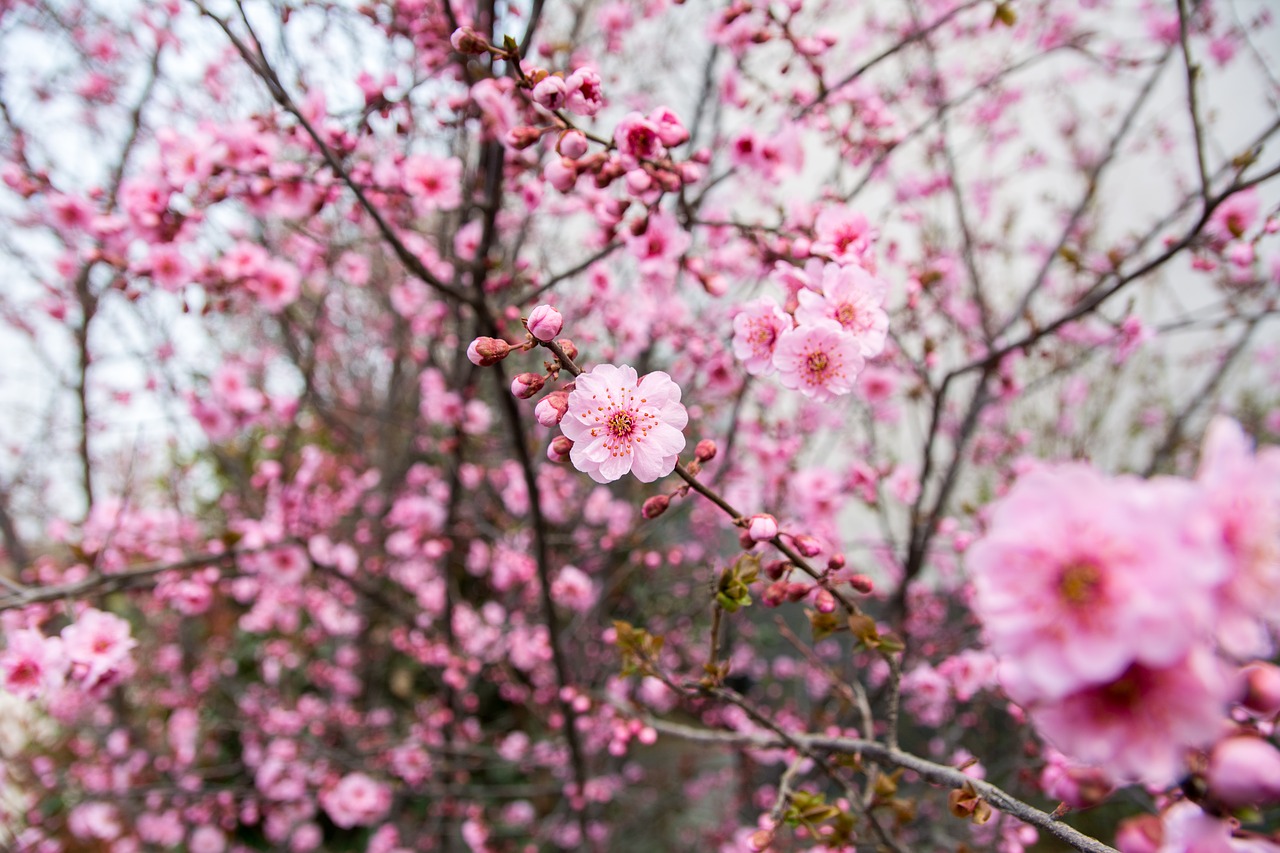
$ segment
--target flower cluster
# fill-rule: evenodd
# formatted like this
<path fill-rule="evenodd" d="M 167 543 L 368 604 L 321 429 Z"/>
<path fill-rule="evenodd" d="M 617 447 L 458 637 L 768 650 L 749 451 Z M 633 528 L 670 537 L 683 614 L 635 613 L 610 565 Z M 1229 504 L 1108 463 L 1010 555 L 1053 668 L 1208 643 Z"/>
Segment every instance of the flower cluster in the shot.
<path fill-rule="evenodd" d="M 1239 425 L 1220 418 L 1209 428 L 1198 479 L 1106 477 L 1082 463 L 1047 466 L 1028 472 L 992 510 L 986 535 L 972 546 L 967 561 L 975 592 L 974 604 L 991 648 L 1001 661 L 1001 680 L 1009 696 L 1027 708 L 1040 732 L 1067 756 L 1104 769 L 1117 780 L 1170 785 L 1185 771 L 1188 750 L 1210 747 L 1229 731 L 1225 713 L 1237 692 L 1228 659 L 1269 652 L 1269 634 L 1280 614 L 1280 449 L 1267 449 L 1254 456 Z"/>
<path fill-rule="evenodd" d="M 825 264 L 814 258 L 801 273 L 781 263 L 778 276 L 794 293 L 792 314 L 788 314 L 771 297 L 764 296 L 745 304 L 734 319 L 733 351 L 750 374 L 763 375 L 777 371 L 783 385 L 821 402 L 850 392 L 866 361 L 883 352 L 889 321 L 883 307 L 887 285 L 867 268 L 870 233 L 862 219 L 860 230 L 844 222 L 832 224 L 827 239 L 817 242 L 835 259 Z"/>
<path fill-rule="evenodd" d="M 132 672 L 133 663 L 129 652 L 136 646 L 128 622 L 115 615 L 90 608 L 84 611 L 76 621 L 66 626 L 59 636 L 47 637 L 35 628 L 19 629 L 10 634 L 8 646 L 0 655 L 0 687 L 19 697 L 32 699 L 55 692 L 69 683 L 78 691 L 101 692 Z"/>

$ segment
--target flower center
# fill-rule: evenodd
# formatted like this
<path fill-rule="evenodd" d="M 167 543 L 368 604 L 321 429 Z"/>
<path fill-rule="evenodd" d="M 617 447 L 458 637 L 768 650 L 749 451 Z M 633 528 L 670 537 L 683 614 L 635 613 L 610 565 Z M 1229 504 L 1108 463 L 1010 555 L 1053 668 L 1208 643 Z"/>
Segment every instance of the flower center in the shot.
<path fill-rule="evenodd" d="M 850 303 L 842 303 L 836 311 L 835 318 L 841 325 L 847 328 L 853 324 L 857 316 L 857 312 L 854 306 Z"/>
<path fill-rule="evenodd" d="M 834 366 L 826 352 L 821 350 L 810 351 L 806 357 L 804 365 L 806 373 L 806 382 L 815 385 L 824 383 L 832 371 Z"/>
<path fill-rule="evenodd" d="M 609 418 L 607 422 L 607 427 L 611 435 L 616 438 L 626 438 L 630 436 L 634 429 L 634 420 L 630 412 L 621 410 L 617 410 Z"/>
<path fill-rule="evenodd" d="M 1097 565 L 1086 560 L 1072 563 L 1063 570 L 1059 578 L 1058 587 L 1064 601 L 1073 606 L 1082 607 L 1095 603 L 1101 596 L 1102 586 L 1102 574 Z"/>

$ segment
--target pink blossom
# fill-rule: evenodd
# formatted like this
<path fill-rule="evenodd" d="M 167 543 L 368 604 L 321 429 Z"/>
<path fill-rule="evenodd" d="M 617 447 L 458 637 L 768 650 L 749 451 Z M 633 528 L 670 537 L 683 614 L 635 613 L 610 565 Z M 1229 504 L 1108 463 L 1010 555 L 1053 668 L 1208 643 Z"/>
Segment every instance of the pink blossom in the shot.
<path fill-rule="evenodd" d="M 136 641 L 132 638 L 129 623 L 113 614 L 89 608 L 61 632 L 67 657 L 75 667 L 73 674 L 88 686 L 93 686 L 126 667 L 130 662 L 129 653 L 136 645 Z"/>
<path fill-rule="evenodd" d="M 776 519 L 770 514 L 758 514 L 750 517 L 747 528 L 748 534 L 754 542 L 773 540 L 778 534 L 778 525 Z"/>
<path fill-rule="evenodd" d="M 812 245 L 813 252 L 843 263 L 854 262 L 871 269 L 873 262 L 871 250 L 877 234 L 863 214 L 844 207 L 827 207 L 818 214 L 814 225 L 815 235 Z"/>
<path fill-rule="evenodd" d="M 1255 222 L 1259 214 L 1260 202 L 1256 188 L 1250 188 L 1233 194 L 1216 207 L 1205 227 L 1206 232 L 1222 244 L 1241 238 Z"/>
<path fill-rule="evenodd" d="M 423 210 L 451 209 L 457 207 L 461 201 L 460 181 L 462 168 L 461 162 L 455 158 L 438 158 L 424 153 L 406 157 L 403 166 L 403 188 Z"/>
<path fill-rule="evenodd" d="M 1280 846 L 1267 840 L 1238 838 L 1233 836 L 1233 821 L 1212 817 L 1191 801 L 1182 800 L 1169 807 L 1162 815 L 1160 831 L 1161 838 L 1157 853 L 1280 853 Z M 1127 853 L 1140 853 L 1141 848 L 1122 848 Z"/>
<path fill-rule="evenodd" d="M 548 305 L 539 305 L 531 311 L 527 321 L 527 327 L 530 333 L 539 341 L 547 342 L 555 339 L 561 333 L 563 326 L 563 318 L 559 311 Z"/>
<path fill-rule="evenodd" d="M 1084 764 L 1098 766 L 1119 782 L 1139 780 L 1162 788 L 1173 783 L 1184 773 L 1187 750 L 1206 746 L 1220 735 L 1232 685 L 1218 661 L 1202 649 L 1194 649 L 1186 658 L 1167 667 L 1153 668 L 1134 663 L 1113 680 L 1093 685 L 1063 697 L 1030 705 L 1031 718 L 1038 731 L 1062 753 Z"/>
<path fill-rule="evenodd" d="M 1204 526 L 1190 489 L 1171 483 L 1144 483 L 1134 480 L 1111 481 L 1082 463 L 1039 468 L 1022 477 L 1006 497 L 994 505 L 986 535 L 969 549 L 967 563 L 975 589 L 974 609 L 983 623 L 991 650 L 1003 660 L 1002 679 L 1014 701 L 1055 700 L 1086 685 L 1110 682 L 1136 662 L 1160 667 L 1176 662 L 1205 630 L 1212 616 L 1208 589 L 1222 577 L 1222 564 L 1217 555 L 1182 536 Z"/>
<path fill-rule="evenodd" d="M 883 350 L 888 328 L 888 317 L 881 307 L 886 289 L 885 283 L 857 265 L 828 264 L 823 271 L 821 295 L 809 289 L 801 289 L 797 295 L 799 303 L 795 317 L 799 324 L 811 323 L 823 318 L 833 320 L 857 339 L 862 356 L 869 359 Z"/>
<path fill-rule="evenodd" d="M 544 177 L 551 186 L 562 193 L 567 193 L 574 188 L 577 180 L 577 167 L 573 160 L 566 157 L 551 157 L 544 169 Z"/>
<path fill-rule="evenodd" d="M 257 298 L 264 309 L 272 313 L 278 313 L 296 300 L 301 291 L 298 269 L 286 261 L 275 259 L 269 261 L 254 275 L 248 278 L 245 284 L 246 289 Z"/>
<path fill-rule="evenodd" d="M 589 576 L 574 566 L 565 565 L 550 586 L 553 600 L 571 610 L 582 613 L 587 612 L 594 604 L 598 596 L 598 591 L 596 585 Z"/>
<path fill-rule="evenodd" d="M 34 699 L 48 689 L 58 687 L 63 683 L 67 664 L 61 638 L 47 638 L 36 629 L 20 629 L 9 633 L 7 647 L 0 655 L 0 683 L 6 691 L 21 698 Z"/>
<path fill-rule="evenodd" d="M 585 155 L 588 150 L 588 141 L 585 135 L 579 130 L 568 130 L 561 134 L 556 146 L 556 151 L 564 157 L 575 160 Z"/>
<path fill-rule="evenodd" d="M 321 793 L 320 804 L 333 822 L 341 828 L 348 829 L 358 825 L 369 826 L 386 814 L 391 804 L 391 792 L 389 786 L 378 782 L 363 773 L 356 772 L 346 775 L 333 788 Z"/>
<path fill-rule="evenodd" d="M 574 71 L 566 80 L 566 94 L 565 107 L 572 113 L 589 117 L 594 116 L 603 108 L 604 102 L 600 77 L 593 68 L 583 67 Z"/>
<path fill-rule="evenodd" d="M 754 375 L 766 375 L 775 371 L 773 360 L 775 346 L 780 335 L 792 327 L 792 322 L 771 297 L 760 297 L 743 305 L 733 319 L 734 333 L 733 345 L 734 355 L 743 362 L 747 373 Z"/>
<path fill-rule="evenodd" d="M 557 110 L 564 106 L 567 89 L 564 78 L 553 75 L 549 75 L 535 85 L 532 91 L 532 99 L 538 104 L 550 110 Z"/>
<path fill-rule="evenodd" d="M 615 129 L 613 139 L 625 170 L 637 169 L 641 161 L 652 161 L 665 157 L 666 151 L 659 135 L 659 126 L 638 112 L 631 112 L 622 119 Z"/>
<path fill-rule="evenodd" d="M 665 372 L 654 372 L 640 378 L 632 367 L 603 364 L 578 377 L 568 400 L 568 413 L 560 424 L 565 436 L 574 442 L 569 456 L 577 469 L 589 474 L 596 482 L 611 482 L 631 471 L 641 482 L 651 482 L 671 473 L 686 442 L 682 431 L 689 420 L 684 406 L 680 404 L 680 389 Z"/>
<path fill-rule="evenodd" d="M 785 387 L 798 390 L 803 394 L 819 401 L 824 401 L 849 392 L 864 364 L 857 340 L 833 321 L 826 319 L 784 331 L 779 337 L 774 354 L 774 364 Z"/>
<path fill-rule="evenodd" d="M 668 148 L 677 146 L 689 140 L 689 134 L 676 114 L 670 109 L 666 107 L 660 107 L 649 113 L 648 120 L 656 125 L 659 138 L 662 144 Z"/>

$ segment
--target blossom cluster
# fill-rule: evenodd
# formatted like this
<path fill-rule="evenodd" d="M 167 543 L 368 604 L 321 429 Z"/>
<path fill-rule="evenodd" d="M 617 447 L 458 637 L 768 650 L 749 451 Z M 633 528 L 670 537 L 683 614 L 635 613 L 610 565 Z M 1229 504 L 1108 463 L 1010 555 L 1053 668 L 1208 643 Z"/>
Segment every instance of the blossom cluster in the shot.
<path fill-rule="evenodd" d="M 1233 666 L 1272 651 L 1271 634 L 1280 618 L 1280 449 L 1268 448 L 1254 455 L 1240 425 L 1221 417 L 1210 426 L 1196 479 L 1107 477 L 1081 462 L 1047 466 L 1030 471 L 992 508 L 986 533 L 969 551 L 967 561 L 974 589 L 973 607 L 1001 664 L 1000 679 L 1009 697 L 1026 708 L 1040 733 L 1067 756 L 1102 769 L 1113 779 L 1169 786 L 1187 772 L 1191 752 L 1227 743 L 1235 732 L 1226 715 L 1241 689 Z M 1269 756 L 1276 751 L 1262 741 L 1261 754 Z"/>
<path fill-rule="evenodd" d="M 871 245 L 876 234 L 861 214 L 833 207 L 819 215 L 815 224 L 816 237 L 809 248 L 814 255 L 802 271 L 780 261 L 775 274 L 792 295 L 786 311 L 767 295 L 744 304 L 734 320 L 733 351 L 748 373 L 761 376 L 777 372 L 783 385 L 821 402 L 850 392 L 866 361 L 884 351 L 889 319 L 883 307 L 888 285 L 872 271 Z"/>
<path fill-rule="evenodd" d="M 20 628 L 9 633 L 8 645 L 0 655 L 0 687 L 12 694 L 27 699 L 53 696 L 65 688 L 101 695 L 110 687 L 131 675 L 134 666 L 130 653 L 136 644 L 127 621 L 113 614 L 91 608 L 86 610 L 56 636 L 49 637 L 36 628 Z"/>

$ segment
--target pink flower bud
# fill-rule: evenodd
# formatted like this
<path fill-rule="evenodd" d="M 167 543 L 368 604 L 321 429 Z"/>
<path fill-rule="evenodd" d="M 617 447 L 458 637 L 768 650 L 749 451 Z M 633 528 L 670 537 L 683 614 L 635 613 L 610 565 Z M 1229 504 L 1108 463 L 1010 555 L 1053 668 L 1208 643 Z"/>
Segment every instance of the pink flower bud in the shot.
<path fill-rule="evenodd" d="M 772 580 L 779 580 L 783 576 L 790 565 L 786 560 L 773 560 L 766 564 L 764 568 L 766 575 Z"/>
<path fill-rule="evenodd" d="M 582 132 L 577 130 L 569 130 L 562 133 L 556 146 L 556 151 L 562 156 L 575 160 L 585 155 L 588 149 L 588 140 Z"/>
<path fill-rule="evenodd" d="M 1225 738 L 1214 747 L 1210 756 L 1207 777 L 1210 796 L 1231 808 L 1249 806 L 1268 806 L 1280 802 L 1280 751 L 1260 737 L 1243 735 Z"/>
<path fill-rule="evenodd" d="M 713 459 L 716 455 L 717 451 L 717 447 L 714 441 L 707 439 L 703 439 L 698 442 L 695 448 L 695 459 L 699 462 L 705 463 Z"/>
<path fill-rule="evenodd" d="M 778 607 L 786 600 L 788 584 L 784 581 L 777 581 L 766 588 L 761 602 L 767 607 Z"/>
<path fill-rule="evenodd" d="M 576 360 L 579 353 L 578 349 L 571 339 L 563 338 L 556 342 L 569 360 Z"/>
<path fill-rule="evenodd" d="M 786 597 L 793 602 L 798 602 L 804 599 L 810 592 L 813 587 L 803 582 L 792 582 L 787 584 Z"/>
<path fill-rule="evenodd" d="M 488 41 L 469 26 L 464 26 L 459 28 L 451 35 L 450 42 L 455 50 L 463 54 L 476 55 L 485 53 L 488 48 Z"/>
<path fill-rule="evenodd" d="M 834 612 L 836 605 L 836 600 L 832 592 L 826 589 L 820 589 L 815 597 L 814 604 L 817 611 L 824 614 Z"/>
<path fill-rule="evenodd" d="M 870 594 L 874 589 L 874 583 L 867 575 L 856 574 L 849 578 L 849 585 L 857 592 L 863 594 Z"/>
<path fill-rule="evenodd" d="M 546 427 L 554 427 L 560 423 L 567 411 L 568 405 L 568 393 L 562 390 L 553 392 L 545 397 L 535 406 L 534 415 L 539 424 Z"/>
<path fill-rule="evenodd" d="M 477 366 L 490 366 L 505 358 L 509 354 L 511 347 L 505 341 L 489 337 L 478 337 L 468 346 L 467 353 L 468 359 Z"/>
<path fill-rule="evenodd" d="M 793 538 L 793 542 L 796 549 L 801 555 L 807 558 L 814 557 L 821 553 L 822 548 L 818 540 L 811 536 L 802 534 Z"/>
<path fill-rule="evenodd" d="M 833 571 L 838 571 L 844 568 L 846 561 L 845 556 L 839 552 L 829 557 L 827 564 L 828 570 Z"/>
<path fill-rule="evenodd" d="M 642 169 L 635 169 L 626 173 L 625 178 L 625 183 L 627 191 L 633 195 L 640 195 L 649 189 L 652 184 L 652 180 L 648 174 Z"/>
<path fill-rule="evenodd" d="M 565 436 L 556 436 L 551 442 L 548 448 L 547 455 L 550 461 L 558 463 L 563 463 L 569 458 L 569 454 L 573 446 L 573 442 Z"/>
<path fill-rule="evenodd" d="M 656 495 L 647 499 L 642 506 L 642 516 L 646 519 L 653 519 L 663 514 L 668 509 L 670 501 L 669 497 L 665 495 Z"/>
<path fill-rule="evenodd" d="M 532 97 L 536 103 L 550 110 L 558 110 L 564 106 L 567 89 L 564 78 L 552 75 L 546 77 L 534 86 Z"/>
<path fill-rule="evenodd" d="M 778 534 L 778 527 L 776 519 L 770 514 L 757 514 L 750 517 L 747 528 L 750 539 L 754 542 L 773 540 Z"/>
<path fill-rule="evenodd" d="M 519 399 L 526 399 L 530 398 L 539 392 L 545 383 L 545 378 L 542 374 L 530 373 L 522 373 L 514 377 L 511 386 L 511 393 Z"/>
<path fill-rule="evenodd" d="M 574 161 L 564 157 L 553 158 L 549 160 L 544 170 L 544 176 L 548 183 L 562 193 L 567 193 L 574 188 L 577 178 L 577 170 Z"/>
<path fill-rule="evenodd" d="M 543 130 L 535 127 L 525 126 L 517 126 L 508 131 L 505 141 L 509 147 L 518 150 L 524 150 L 537 143 L 543 134 Z"/>
<path fill-rule="evenodd" d="M 1244 707 L 1263 717 L 1270 717 L 1280 712 L 1280 667 L 1264 662 L 1258 662 L 1242 668 L 1241 675 L 1245 682 L 1245 695 L 1241 701 Z"/>
<path fill-rule="evenodd" d="M 547 305 L 539 305 L 533 309 L 528 318 L 526 325 L 529 331 L 537 340 L 545 342 L 553 340 L 560 332 L 563 326 L 563 318 L 559 311 Z"/>

